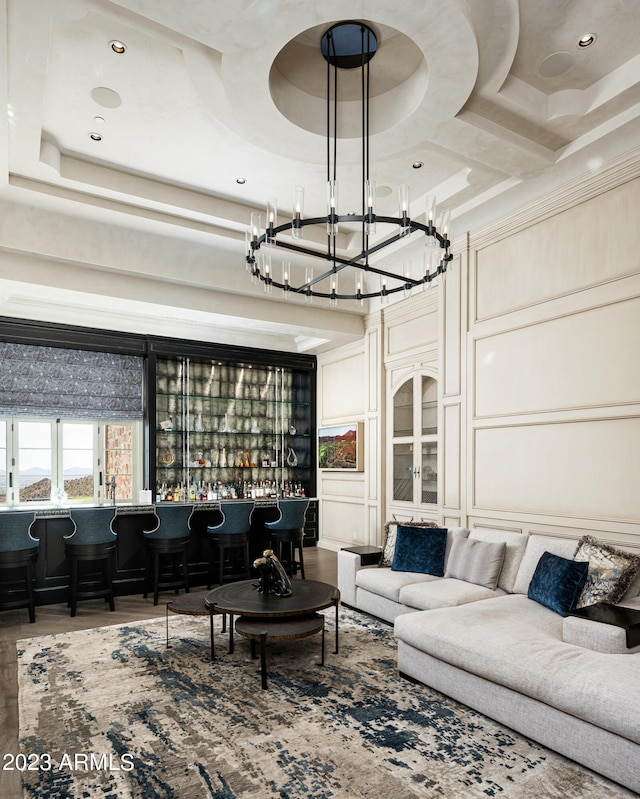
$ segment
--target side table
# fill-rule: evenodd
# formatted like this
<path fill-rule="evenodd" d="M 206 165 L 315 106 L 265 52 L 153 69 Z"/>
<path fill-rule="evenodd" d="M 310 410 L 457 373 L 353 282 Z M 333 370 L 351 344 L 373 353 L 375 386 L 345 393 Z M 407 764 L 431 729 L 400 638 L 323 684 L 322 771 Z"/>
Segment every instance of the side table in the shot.
<path fill-rule="evenodd" d="M 360 555 L 361 563 L 362 566 L 368 566 L 377 564 L 380 560 L 382 551 L 380 547 L 369 545 L 363 545 L 359 546 L 341 548 L 348 552 Z"/>
<path fill-rule="evenodd" d="M 166 647 L 170 649 L 169 638 L 169 612 L 185 615 L 196 616 L 209 616 L 210 620 L 210 638 L 211 660 L 214 660 L 214 644 L 213 615 L 215 612 L 206 604 L 205 599 L 210 592 L 206 590 L 203 591 L 181 595 L 171 600 L 166 603 Z M 226 614 L 223 614 L 223 633 L 226 629 Z"/>
<path fill-rule="evenodd" d="M 279 619 L 264 619 L 240 616 L 235 623 L 236 632 L 251 641 L 251 658 L 256 659 L 256 641 L 260 640 L 261 676 L 261 689 L 267 689 L 266 643 L 272 641 L 289 641 L 301 639 L 322 632 L 321 656 L 320 666 L 324 666 L 325 632 L 325 618 L 319 614 Z"/>

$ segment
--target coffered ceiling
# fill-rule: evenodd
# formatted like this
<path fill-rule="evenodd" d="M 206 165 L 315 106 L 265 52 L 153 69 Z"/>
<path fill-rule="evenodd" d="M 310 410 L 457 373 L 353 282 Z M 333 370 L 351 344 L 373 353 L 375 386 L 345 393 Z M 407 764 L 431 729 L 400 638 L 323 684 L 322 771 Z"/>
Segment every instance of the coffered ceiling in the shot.
<path fill-rule="evenodd" d="M 251 210 L 262 210 L 268 197 L 277 197 L 281 222 L 291 216 L 293 187 L 305 186 L 305 214 L 325 213 L 325 68 L 318 44 L 328 26 L 343 19 L 365 20 L 378 34 L 379 49 L 371 64 L 371 173 L 378 186 L 377 213 L 396 215 L 398 184 L 410 184 L 412 218 L 424 216 L 425 196 L 436 193 L 441 208 L 451 209 L 456 235 L 486 225 L 519 206 L 634 149 L 640 141 L 640 2 L 631 0 L 322 0 L 1 0 L 0 15 L 4 80 L 0 108 L 0 315 L 45 319 L 313 352 L 359 337 L 366 308 L 343 303 L 336 311 L 318 299 L 311 307 L 253 286 L 244 268 L 244 237 Z M 338 150 L 341 214 L 359 206 L 360 142 L 346 120 Z M 416 245 L 384 256 L 396 266 Z M 350 253 L 355 238 L 346 230 L 338 245 Z M 345 79 L 346 107 L 356 89 Z M 578 46 L 584 35 L 594 35 L 592 46 Z M 113 41 L 124 43 L 124 53 L 114 52 Z"/>

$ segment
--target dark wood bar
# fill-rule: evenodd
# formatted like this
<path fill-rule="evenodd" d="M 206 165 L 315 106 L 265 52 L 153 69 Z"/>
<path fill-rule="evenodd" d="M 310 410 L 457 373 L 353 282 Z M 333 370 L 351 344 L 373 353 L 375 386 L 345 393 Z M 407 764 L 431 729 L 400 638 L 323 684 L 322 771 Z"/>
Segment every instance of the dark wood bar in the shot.
<path fill-rule="evenodd" d="M 67 601 L 70 581 L 70 566 L 65 554 L 65 538 L 74 531 L 70 508 L 36 509 L 34 523 L 31 528 L 31 536 L 39 541 L 39 551 L 35 571 L 36 605 L 43 605 Z M 114 584 L 114 595 L 119 596 L 143 594 L 146 560 L 143 532 L 154 528 L 157 523 L 153 505 L 145 506 L 119 506 L 114 509 L 114 521 L 112 526 L 117 538 Z M 183 503 L 194 508 L 190 523 L 191 531 L 188 553 L 189 582 L 192 587 L 206 585 L 209 557 L 207 527 L 219 524 L 222 518 L 219 502 Z M 251 522 L 250 553 L 252 562 L 269 545 L 264 523 L 278 518 L 277 499 L 260 499 L 255 501 Z M 317 532 L 317 520 L 316 501 L 310 501 L 305 528 L 305 542 L 311 545 L 316 543 Z M 86 509 L 73 507 L 73 515 L 79 519 Z M 34 509 L 16 508 L 20 512 L 34 515 Z M 2 534 L 2 517 L 0 513 L 0 537 Z"/>

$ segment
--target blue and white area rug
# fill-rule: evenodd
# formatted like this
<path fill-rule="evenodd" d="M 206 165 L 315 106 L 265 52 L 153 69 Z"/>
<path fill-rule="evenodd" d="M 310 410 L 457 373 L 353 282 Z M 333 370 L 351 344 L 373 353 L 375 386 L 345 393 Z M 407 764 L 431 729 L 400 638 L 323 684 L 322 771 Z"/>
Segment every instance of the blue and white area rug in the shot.
<path fill-rule="evenodd" d="M 319 666 L 321 636 L 268 647 L 269 690 L 260 690 L 259 661 L 251 660 L 248 642 L 238 638 L 234 655 L 228 655 L 216 616 L 216 661 L 210 661 L 208 618 L 169 617 L 171 649 L 165 646 L 165 618 L 19 641 L 20 741 L 25 797 L 127 799 L 270 799 L 410 799 L 529 798 L 596 799 L 629 797 L 633 794 L 425 687 L 403 680 L 397 673 L 394 641 L 391 628 L 350 611 L 341 610 L 340 653 L 333 654 L 333 611 L 327 613 L 326 666 Z"/>

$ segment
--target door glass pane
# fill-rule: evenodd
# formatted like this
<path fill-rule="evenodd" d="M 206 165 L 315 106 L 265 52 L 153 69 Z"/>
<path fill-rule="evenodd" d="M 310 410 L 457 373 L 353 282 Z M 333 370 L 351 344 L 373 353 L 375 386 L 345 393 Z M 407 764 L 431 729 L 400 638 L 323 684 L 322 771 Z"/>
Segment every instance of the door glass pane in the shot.
<path fill-rule="evenodd" d="M 7 438 L 6 440 L 7 430 L 6 421 L 2 420 L 0 423 L 0 502 L 7 502 L 7 461 L 6 457 L 7 451 Z"/>
<path fill-rule="evenodd" d="M 18 425 L 18 466 L 19 502 L 38 501 L 49 501 L 51 496 L 52 455 L 51 442 L 51 422 L 28 422 L 20 421 Z"/>
<path fill-rule="evenodd" d="M 402 385 L 394 395 L 393 404 L 393 433 L 394 437 L 413 435 L 413 380 L 409 379 Z"/>
<path fill-rule="evenodd" d="M 106 483 L 105 498 L 130 501 L 133 494 L 133 424 L 106 424 L 105 429 L 105 477 Z M 113 494 L 115 486 L 115 498 Z"/>
<path fill-rule="evenodd" d="M 421 484 L 421 499 L 422 503 L 431 504 L 437 504 L 437 442 L 423 442 L 422 447 Z"/>
<path fill-rule="evenodd" d="M 437 434 L 437 382 L 431 378 L 422 376 L 422 435 L 433 435 Z"/>
<path fill-rule="evenodd" d="M 63 485 L 69 499 L 90 501 L 94 500 L 94 485 L 93 466 L 94 462 L 93 439 L 94 428 L 92 424 L 84 424 L 62 423 L 62 443 Z"/>
<path fill-rule="evenodd" d="M 393 500 L 413 502 L 413 445 L 409 443 L 403 443 L 401 444 L 394 444 L 393 451 Z"/>

